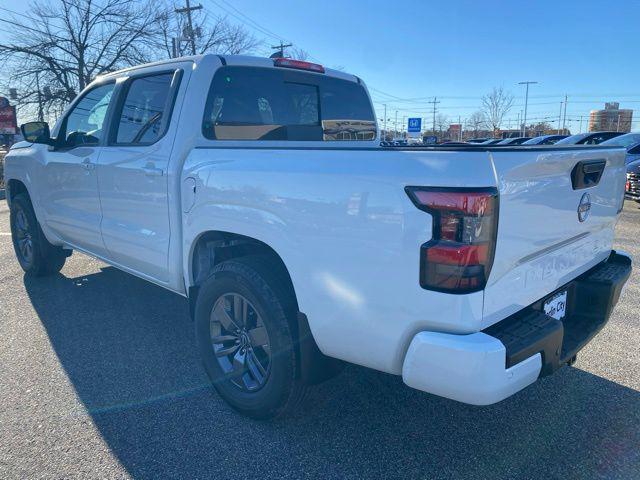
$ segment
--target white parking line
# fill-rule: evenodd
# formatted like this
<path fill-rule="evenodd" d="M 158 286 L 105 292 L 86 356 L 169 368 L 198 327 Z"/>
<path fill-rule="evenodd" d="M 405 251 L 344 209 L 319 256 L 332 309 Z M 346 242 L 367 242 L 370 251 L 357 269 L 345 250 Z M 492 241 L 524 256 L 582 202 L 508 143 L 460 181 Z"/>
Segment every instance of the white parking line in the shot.
<path fill-rule="evenodd" d="M 0 236 L 9 236 L 12 234 L 9 232 L 0 232 Z"/>

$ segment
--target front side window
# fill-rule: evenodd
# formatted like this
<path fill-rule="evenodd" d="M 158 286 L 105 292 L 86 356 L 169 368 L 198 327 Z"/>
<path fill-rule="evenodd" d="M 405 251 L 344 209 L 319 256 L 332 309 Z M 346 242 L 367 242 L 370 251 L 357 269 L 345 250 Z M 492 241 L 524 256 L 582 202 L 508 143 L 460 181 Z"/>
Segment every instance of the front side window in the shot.
<path fill-rule="evenodd" d="M 316 74 L 278 69 L 230 66 L 219 69 L 213 79 L 207 101 L 203 123 L 203 135 L 209 139 L 228 140 L 296 140 L 301 141 L 374 140 L 376 133 L 375 118 L 367 95 L 363 87 L 357 83 Z"/>
<path fill-rule="evenodd" d="M 103 127 L 108 107 L 113 93 L 114 87 L 114 83 L 109 83 L 95 88 L 86 93 L 73 108 L 66 118 L 60 133 L 61 138 L 59 141 L 60 147 L 71 148 L 81 145 L 95 145 L 99 143 L 103 135 Z"/>
<path fill-rule="evenodd" d="M 174 73 L 165 73 L 157 75 L 138 78 L 132 80 L 127 92 L 119 117 L 116 136 L 116 144 L 152 144 L 162 136 L 171 88 Z"/>

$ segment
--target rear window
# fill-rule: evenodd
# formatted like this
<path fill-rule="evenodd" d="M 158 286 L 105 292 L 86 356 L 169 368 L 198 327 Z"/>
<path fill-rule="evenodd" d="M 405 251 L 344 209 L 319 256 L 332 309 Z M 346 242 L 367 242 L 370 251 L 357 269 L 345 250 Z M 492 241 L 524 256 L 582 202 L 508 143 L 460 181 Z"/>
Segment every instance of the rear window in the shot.
<path fill-rule="evenodd" d="M 220 68 L 214 76 L 208 96 L 203 122 L 203 135 L 209 139 L 226 140 L 278 140 L 301 141 L 370 141 L 375 139 L 376 133 L 375 119 L 369 99 L 364 88 L 358 83 L 320 75 L 285 69 L 228 66 Z"/>

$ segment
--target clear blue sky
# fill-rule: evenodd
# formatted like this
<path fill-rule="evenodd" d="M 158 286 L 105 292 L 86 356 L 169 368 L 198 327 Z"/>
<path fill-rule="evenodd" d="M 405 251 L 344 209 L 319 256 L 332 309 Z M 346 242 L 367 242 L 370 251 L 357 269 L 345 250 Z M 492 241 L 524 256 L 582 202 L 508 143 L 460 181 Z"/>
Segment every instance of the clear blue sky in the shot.
<path fill-rule="evenodd" d="M 524 102 L 524 88 L 516 83 L 532 79 L 541 83 L 532 86 L 530 92 L 529 117 L 557 116 L 565 93 L 569 94 L 567 117 L 576 119 L 593 108 L 601 108 L 604 100 L 620 101 L 622 107 L 637 109 L 635 120 L 640 119 L 640 1 L 483 1 L 379 1 L 353 2 L 338 1 L 236 0 L 200 0 L 210 12 L 232 11 L 229 3 L 267 29 L 297 44 L 327 66 L 340 65 L 346 70 L 361 76 L 372 90 L 374 100 L 388 103 L 388 118 L 401 108 L 399 115 L 427 116 L 428 104 L 420 102 L 400 102 L 378 91 L 404 98 L 439 96 L 439 110 L 453 119 L 467 116 L 480 106 L 480 97 L 494 86 L 503 86 L 516 96 L 515 106 L 509 116 L 515 119 Z M 578 121 L 568 125 L 577 131 Z M 639 130 L 640 122 L 635 121 L 633 127 Z"/>
<path fill-rule="evenodd" d="M 509 1 L 394 1 L 220 0 L 191 0 L 201 3 L 209 14 L 226 16 L 235 23 L 242 23 L 258 38 L 264 41 L 262 54 L 279 39 L 290 41 L 326 66 L 338 66 L 363 78 L 370 88 L 381 119 L 383 102 L 388 104 L 387 117 L 414 116 L 430 117 L 427 101 L 401 101 L 394 97 L 409 99 L 438 96 L 439 112 L 454 120 L 468 116 L 480 107 L 480 97 L 496 86 L 502 86 L 516 96 L 515 106 L 507 117 L 515 120 L 524 103 L 524 87 L 517 85 L 518 81 L 533 80 L 541 83 L 531 87 L 528 118 L 556 120 L 565 93 L 569 95 L 567 117 L 574 121 L 567 125 L 577 132 L 579 115 L 587 115 L 591 108 L 601 108 L 605 101 L 619 101 L 622 107 L 635 109 L 633 129 L 640 130 L 640 0 L 584 1 L 571 0 Z M 25 4 L 16 5 L 13 0 L 0 0 L 0 6 L 21 11 L 26 8 Z"/>

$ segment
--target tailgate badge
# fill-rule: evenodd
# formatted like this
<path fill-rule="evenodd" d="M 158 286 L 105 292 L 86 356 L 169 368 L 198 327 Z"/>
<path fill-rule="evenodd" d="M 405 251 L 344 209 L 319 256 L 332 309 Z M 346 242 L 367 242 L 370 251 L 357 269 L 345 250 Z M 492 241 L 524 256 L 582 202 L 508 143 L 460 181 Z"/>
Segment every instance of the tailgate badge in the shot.
<path fill-rule="evenodd" d="M 591 201 L 589 193 L 584 193 L 579 203 L 577 211 L 578 215 L 579 222 L 584 222 L 589 216 L 591 208 Z"/>

